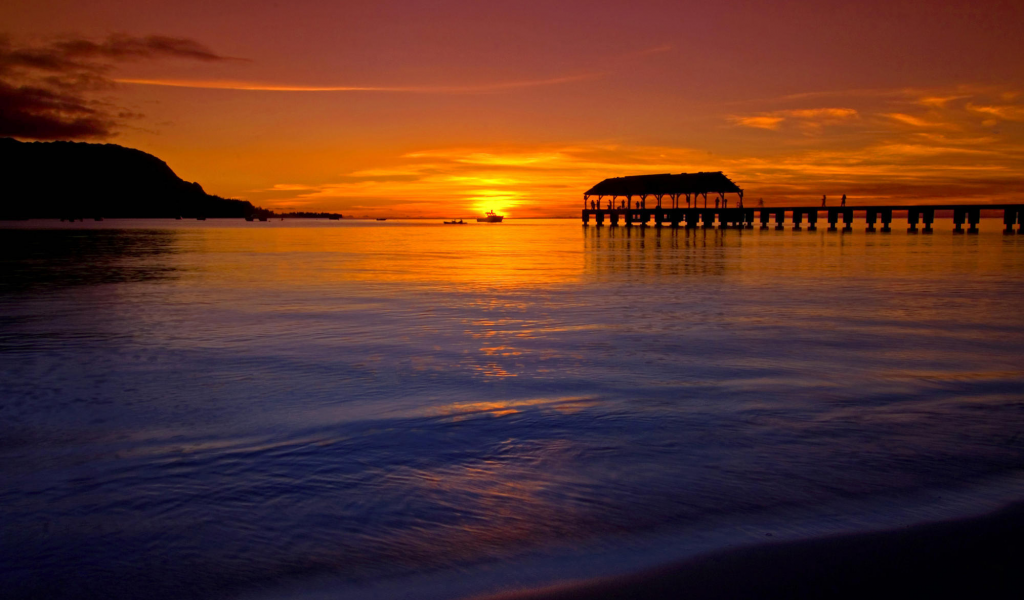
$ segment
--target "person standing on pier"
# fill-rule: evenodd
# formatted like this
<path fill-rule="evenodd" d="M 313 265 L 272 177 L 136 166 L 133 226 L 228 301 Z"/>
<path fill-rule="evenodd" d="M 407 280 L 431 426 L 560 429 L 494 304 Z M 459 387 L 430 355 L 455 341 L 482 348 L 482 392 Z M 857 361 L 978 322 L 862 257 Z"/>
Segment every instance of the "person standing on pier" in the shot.
<path fill-rule="evenodd" d="M 845 207 L 846 203 L 846 196 L 844 193 L 841 200 L 841 207 Z"/>
<path fill-rule="evenodd" d="M 822 198 L 821 208 L 826 206 L 826 195 L 823 195 Z"/>

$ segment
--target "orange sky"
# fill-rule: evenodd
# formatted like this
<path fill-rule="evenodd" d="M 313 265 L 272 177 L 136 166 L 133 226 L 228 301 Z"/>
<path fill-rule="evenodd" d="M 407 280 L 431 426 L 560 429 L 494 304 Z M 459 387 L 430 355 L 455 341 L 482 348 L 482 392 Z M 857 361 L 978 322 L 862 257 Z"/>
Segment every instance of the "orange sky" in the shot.
<path fill-rule="evenodd" d="M 41 0 L 0 5 L 7 58 L 56 48 L 79 63 L 70 67 L 36 66 L 25 60 L 0 72 L 8 85 L 71 90 L 103 119 L 102 135 L 80 138 L 136 147 L 161 157 L 184 179 L 199 181 L 207 191 L 279 210 L 328 210 L 375 216 L 467 216 L 492 208 L 514 217 L 578 215 L 583 191 L 602 178 L 630 174 L 722 170 L 746 190 L 746 199 L 813 203 L 823 194 L 849 194 L 852 204 L 883 201 L 1021 201 L 1024 196 L 1024 35 L 1024 4 L 1017 2 L 866 1 L 578 2 L 379 1 L 319 2 L 61 2 Z M 76 50 L 60 41 L 87 40 L 106 45 Z M 154 34 L 160 43 L 132 44 Z"/>

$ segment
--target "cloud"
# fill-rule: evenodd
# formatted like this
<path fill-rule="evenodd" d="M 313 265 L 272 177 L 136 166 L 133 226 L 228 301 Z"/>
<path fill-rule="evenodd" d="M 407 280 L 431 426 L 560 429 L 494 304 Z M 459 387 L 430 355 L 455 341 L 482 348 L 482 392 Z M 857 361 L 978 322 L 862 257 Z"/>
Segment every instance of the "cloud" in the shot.
<path fill-rule="evenodd" d="M 747 127 L 772 130 L 777 130 L 785 119 L 777 116 L 750 116 L 744 117 L 738 116 L 734 116 L 729 118 L 738 125 Z"/>
<path fill-rule="evenodd" d="M 997 119 L 1009 121 L 1024 121 L 1024 106 L 1016 105 L 1003 105 L 999 106 L 991 105 L 976 105 L 968 102 L 967 107 L 970 111 L 997 118 Z"/>
<path fill-rule="evenodd" d="M 277 84 L 239 81 L 134 79 L 115 79 L 117 83 L 154 86 L 223 90 L 278 92 L 372 92 L 438 94 L 466 94 L 495 92 L 526 88 L 564 84 L 599 78 L 602 73 L 590 73 L 542 79 L 496 82 L 472 85 L 400 86 L 367 86 L 347 85 L 325 86 Z"/>
<path fill-rule="evenodd" d="M 858 110 L 847 108 L 816 108 L 814 109 L 801 109 L 782 111 L 784 115 L 795 118 L 820 120 L 837 119 L 839 120 L 858 117 Z"/>
<path fill-rule="evenodd" d="M 38 139 L 70 139 L 108 137 L 114 125 L 113 120 L 75 95 L 56 92 L 41 88 L 27 86 L 15 87 L 0 81 L 0 135 Z"/>
<path fill-rule="evenodd" d="M 130 78 L 116 79 L 118 83 L 138 85 L 223 90 L 271 92 L 366 92 L 432 94 L 460 94 L 491 93 L 538 87 L 568 84 L 602 78 L 613 72 L 626 67 L 628 63 L 651 56 L 666 53 L 673 49 L 672 45 L 666 43 L 621 55 L 610 60 L 600 68 L 590 69 L 586 72 L 545 78 L 453 85 L 357 85 L 353 84 L 337 85 L 309 85 L 229 80 L 198 80 Z"/>
<path fill-rule="evenodd" d="M 923 128 L 955 129 L 954 125 L 950 123 L 931 121 L 911 115 L 902 113 L 890 113 L 883 115 L 897 122 L 915 127 Z"/>
<path fill-rule="evenodd" d="M 816 131 L 826 124 L 833 124 L 859 117 L 858 111 L 851 108 L 814 108 L 810 109 L 799 109 L 781 110 L 747 116 L 729 116 L 728 119 L 738 126 L 770 130 L 779 130 L 787 120 L 794 121 L 805 131 Z"/>
<path fill-rule="evenodd" d="M 6 37 L 0 37 L 0 136 L 10 136 L 28 139 L 85 139 L 111 137 L 126 120 L 140 117 L 137 113 L 96 99 L 96 93 L 114 88 L 116 82 L 108 75 L 120 62 L 171 58 L 208 62 L 242 60 L 220 55 L 191 39 L 157 36 L 134 37 L 122 34 L 114 34 L 101 41 L 79 38 L 64 38 L 39 46 L 16 46 Z"/>

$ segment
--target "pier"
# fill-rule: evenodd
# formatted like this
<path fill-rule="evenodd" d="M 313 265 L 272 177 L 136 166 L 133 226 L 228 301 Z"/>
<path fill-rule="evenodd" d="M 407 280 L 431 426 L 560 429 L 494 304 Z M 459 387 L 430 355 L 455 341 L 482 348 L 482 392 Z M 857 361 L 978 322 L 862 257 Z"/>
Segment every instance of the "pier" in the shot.
<path fill-rule="evenodd" d="M 1003 212 L 1004 233 L 1024 232 L 1024 204 L 993 204 L 988 205 L 893 205 L 830 207 L 805 207 L 703 208 L 641 208 L 583 209 L 582 216 L 583 224 L 638 226 L 663 226 L 695 228 L 732 228 L 753 229 L 757 223 L 760 229 L 784 230 L 788 221 L 793 231 L 816 231 L 820 220 L 828 231 L 852 231 L 855 212 L 864 218 L 867 233 L 879 232 L 886 233 L 891 231 L 895 213 L 906 212 L 907 233 L 932 234 L 936 211 L 952 211 L 954 233 L 977 233 L 982 210 Z"/>
<path fill-rule="evenodd" d="M 952 215 L 955 233 L 977 233 L 982 211 L 1002 211 L 1005 234 L 1024 232 L 1024 204 L 962 204 L 838 206 L 771 206 L 743 207 L 743 191 L 720 172 L 711 173 L 650 175 L 613 178 L 602 181 L 584 194 L 583 224 L 610 225 L 672 227 L 753 229 L 757 222 L 762 229 L 784 230 L 788 218 L 793 231 L 816 231 L 821 216 L 829 231 L 844 231 L 851 232 L 855 213 L 863 216 L 868 233 L 891 231 L 895 213 L 905 213 L 908 233 L 932 234 L 936 211 L 949 211 Z M 729 207 L 727 194 L 735 195 L 733 207 Z M 709 194 L 713 196 L 713 206 L 709 206 Z"/>

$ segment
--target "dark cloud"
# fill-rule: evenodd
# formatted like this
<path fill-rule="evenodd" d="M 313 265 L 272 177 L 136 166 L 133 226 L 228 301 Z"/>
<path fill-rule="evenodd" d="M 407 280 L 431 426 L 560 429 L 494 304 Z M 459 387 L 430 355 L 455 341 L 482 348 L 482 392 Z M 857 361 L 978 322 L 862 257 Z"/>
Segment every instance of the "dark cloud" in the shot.
<path fill-rule="evenodd" d="M 111 136 L 116 122 L 103 112 L 92 107 L 82 98 L 74 94 L 57 92 L 47 89 L 29 86 L 12 86 L 0 80 L 0 136 L 5 136 L 45 140 L 62 139 L 102 138 Z"/>
<path fill-rule="evenodd" d="M 95 100 L 95 93 L 111 90 L 115 85 L 108 74 L 121 62 L 172 58 L 208 62 L 241 60 L 220 55 L 194 40 L 164 36 L 138 37 L 115 33 L 101 41 L 78 38 L 65 38 L 40 46 L 15 46 L 7 36 L 0 36 L 0 135 L 30 139 L 78 139 L 111 137 L 125 120 L 141 116 L 133 111 Z"/>

